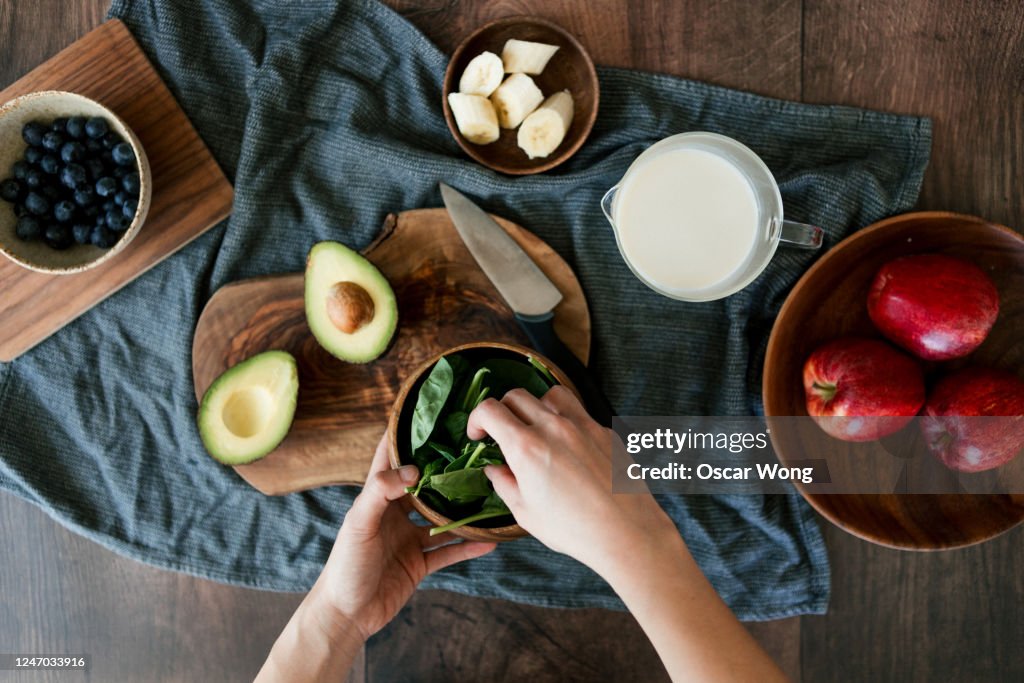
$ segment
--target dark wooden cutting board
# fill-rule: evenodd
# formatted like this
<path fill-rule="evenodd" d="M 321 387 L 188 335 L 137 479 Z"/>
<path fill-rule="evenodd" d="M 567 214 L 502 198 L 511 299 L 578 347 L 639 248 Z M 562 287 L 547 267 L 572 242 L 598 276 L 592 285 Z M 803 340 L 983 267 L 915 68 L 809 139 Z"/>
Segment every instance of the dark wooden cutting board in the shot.
<path fill-rule="evenodd" d="M 52 275 L 30 271 L 0 256 L 0 362 L 13 360 L 179 249 L 231 214 L 233 189 L 194 128 L 124 24 L 111 19 L 0 92 L 0 104 L 27 93 L 45 90 L 66 90 L 90 97 L 111 109 L 136 133 L 146 152 L 153 175 L 153 192 L 148 216 L 138 235 L 123 251 L 107 263 L 78 274 Z M 6 169 L 0 169 L 0 177 L 6 176 Z M 10 210 L 4 203 L 0 210 Z"/>
<path fill-rule="evenodd" d="M 364 482 L 377 443 L 384 431 L 393 402 L 406 375 L 427 358 L 447 348 L 473 341 L 527 342 L 511 312 L 464 245 L 444 209 L 424 209 L 389 215 L 378 238 L 362 252 L 382 271 L 394 288 L 399 307 L 399 326 L 390 348 L 372 364 L 356 365 L 337 360 L 320 347 L 311 334 L 305 320 L 302 273 L 259 278 L 227 285 L 216 292 L 200 315 L 193 343 L 193 372 L 197 400 L 222 371 L 262 351 L 278 348 L 291 352 L 298 361 L 300 385 L 295 421 L 287 437 L 275 451 L 257 462 L 234 468 L 246 481 L 265 494 L 278 495 L 332 484 Z M 562 292 L 564 299 L 555 310 L 555 328 L 562 340 L 586 364 L 590 348 L 590 317 L 582 288 L 568 264 L 538 237 L 511 222 L 495 217 Z"/>

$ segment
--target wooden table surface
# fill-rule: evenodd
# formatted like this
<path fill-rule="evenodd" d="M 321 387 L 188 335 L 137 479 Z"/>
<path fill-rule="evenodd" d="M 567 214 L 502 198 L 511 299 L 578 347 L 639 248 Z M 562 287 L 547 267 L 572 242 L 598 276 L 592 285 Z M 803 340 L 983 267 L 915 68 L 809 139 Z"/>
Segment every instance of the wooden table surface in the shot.
<path fill-rule="evenodd" d="M 445 51 L 480 22 L 514 13 L 544 16 L 570 29 L 590 49 L 596 63 L 660 71 L 788 99 L 854 105 L 934 117 L 933 153 L 919 207 L 975 213 L 1022 230 L 1024 203 L 1020 197 L 1024 147 L 1024 3 L 995 1 L 889 0 L 512 0 L 485 2 L 389 0 Z M 90 652 L 94 667 L 89 674 L 18 675 L 11 680 L 176 681 L 249 681 L 300 597 L 231 588 L 137 565 L 67 532 L 21 501 L 0 495 L 0 651 Z M 753 625 L 752 630 L 795 681 L 1018 681 L 1024 679 L 1024 620 L 1018 611 L 1024 598 L 1024 531 L 1019 528 L 981 546 L 935 554 L 900 553 L 861 542 L 822 521 L 833 565 L 833 596 L 829 614 Z M 388 628 L 371 640 L 352 678 L 361 681 L 634 681 L 652 683 L 666 676 L 631 616 L 598 610 L 558 611 L 422 591 Z M 110 0 L 0 0 L 0 87 L 8 83 L 102 21 Z"/>

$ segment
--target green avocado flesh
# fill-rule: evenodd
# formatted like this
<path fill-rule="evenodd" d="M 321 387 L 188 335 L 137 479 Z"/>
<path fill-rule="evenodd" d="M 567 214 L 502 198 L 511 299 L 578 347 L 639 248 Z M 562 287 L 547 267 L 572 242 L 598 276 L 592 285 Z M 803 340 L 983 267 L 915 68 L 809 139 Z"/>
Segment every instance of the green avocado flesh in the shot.
<path fill-rule="evenodd" d="M 309 253 L 306 266 L 304 297 L 307 322 L 315 338 L 322 347 L 337 358 L 354 363 L 364 363 L 374 360 L 384 352 L 396 329 L 398 316 L 395 296 L 389 283 L 376 267 L 360 254 L 337 242 L 322 242 L 315 245 Z"/>
<path fill-rule="evenodd" d="M 245 464 L 260 459 L 275 449 L 287 435 L 295 413 L 299 383 L 296 362 L 293 356 L 283 351 L 268 351 L 259 354 L 227 370 L 214 381 L 206 392 L 200 406 L 198 418 L 199 431 L 206 449 L 216 460 L 229 465 Z"/>

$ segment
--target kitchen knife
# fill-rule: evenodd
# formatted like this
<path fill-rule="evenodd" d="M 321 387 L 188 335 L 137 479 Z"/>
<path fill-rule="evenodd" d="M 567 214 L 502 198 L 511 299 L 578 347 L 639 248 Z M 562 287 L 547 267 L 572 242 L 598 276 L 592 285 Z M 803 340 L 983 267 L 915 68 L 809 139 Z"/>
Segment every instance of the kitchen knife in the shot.
<path fill-rule="evenodd" d="M 465 196 L 444 183 L 440 183 L 442 198 L 456 228 L 471 254 L 513 311 L 515 318 L 536 349 L 563 370 L 577 388 L 589 413 L 598 423 L 610 427 L 613 411 L 606 397 L 587 369 L 557 336 L 552 325 L 554 307 L 562 300 L 562 295 L 557 288 L 507 232 L 486 213 Z"/>

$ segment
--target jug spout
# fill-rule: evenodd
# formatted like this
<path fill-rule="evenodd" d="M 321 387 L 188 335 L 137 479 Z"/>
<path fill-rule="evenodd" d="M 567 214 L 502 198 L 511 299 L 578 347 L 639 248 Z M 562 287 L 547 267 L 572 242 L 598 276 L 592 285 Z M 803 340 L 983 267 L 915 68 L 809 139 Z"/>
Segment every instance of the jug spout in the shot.
<path fill-rule="evenodd" d="M 620 185 L 617 184 L 608 190 L 602 198 L 600 204 L 603 212 L 609 222 L 613 228 L 617 228 L 613 216 L 613 202 Z"/>

